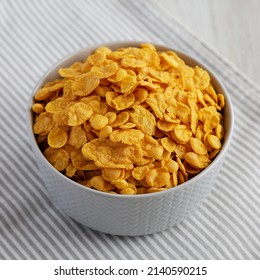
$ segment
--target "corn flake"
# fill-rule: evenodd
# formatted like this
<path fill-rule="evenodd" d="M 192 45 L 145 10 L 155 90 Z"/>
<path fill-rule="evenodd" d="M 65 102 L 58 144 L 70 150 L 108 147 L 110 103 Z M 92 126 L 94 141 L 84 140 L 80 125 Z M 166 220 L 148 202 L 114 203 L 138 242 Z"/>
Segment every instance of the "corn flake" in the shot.
<path fill-rule="evenodd" d="M 108 118 L 106 116 L 98 114 L 95 114 L 91 116 L 90 121 L 91 126 L 96 130 L 100 130 L 104 128 L 108 123 Z"/>
<path fill-rule="evenodd" d="M 79 102 L 74 104 L 67 109 L 66 120 L 68 125 L 71 126 L 76 126 L 80 125 L 90 118 L 91 117 L 93 112 L 87 105 L 82 102 Z"/>
<path fill-rule="evenodd" d="M 38 116 L 35 120 L 35 122 L 33 126 L 33 130 L 34 134 L 48 134 L 55 125 L 53 118 L 51 114 L 47 112 L 43 112 L 38 115 Z"/>
<path fill-rule="evenodd" d="M 65 109 L 68 104 L 69 104 L 69 100 L 63 97 L 60 97 L 52 101 L 48 102 L 49 103 L 45 106 L 45 110 L 50 113 L 55 113 Z"/>
<path fill-rule="evenodd" d="M 197 139 L 198 138 L 191 137 L 190 140 L 190 144 L 193 151 L 198 154 L 205 155 L 207 153 L 207 149 L 201 140 Z"/>
<path fill-rule="evenodd" d="M 91 178 L 90 182 L 89 182 L 91 186 L 100 191 L 107 192 L 112 190 L 115 188 L 110 184 L 109 184 L 105 181 L 101 175 L 97 176 L 95 176 Z"/>
<path fill-rule="evenodd" d="M 137 86 L 137 81 L 135 76 L 133 76 L 129 75 L 125 77 L 122 81 L 120 87 L 122 93 L 124 93 L 128 94 L 134 91 L 134 90 Z"/>
<path fill-rule="evenodd" d="M 61 77 L 66 78 L 72 78 L 79 75 L 80 74 L 81 74 L 80 72 L 73 68 L 69 67 L 70 68 L 60 68 L 58 72 Z"/>
<path fill-rule="evenodd" d="M 48 143 L 50 147 L 55 148 L 59 148 L 63 147 L 66 143 L 68 139 L 68 135 L 67 132 L 62 129 L 58 127 L 56 127 L 51 130 L 48 135 Z"/>
<path fill-rule="evenodd" d="M 35 115 L 33 130 L 47 160 L 58 170 L 73 180 L 86 187 L 113 194 L 133 195 L 151 193 L 163 191 L 185 182 L 200 172 L 212 162 L 221 149 L 225 132 L 222 110 L 225 106 L 225 98 L 223 94 L 216 91 L 207 71 L 198 66 L 192 67 L 188 65 L 173 51 L 159 51 L 151 44 L 141 44 L 140 47 L 121 48 L 113 51 L 105 46 L 99 47 L 82 62 L 75 62 L 70 66 L 57 70 L 61 78 L 47 83 L 36 92 L 32 110 Z"/>
<path fill-rule="evenodd" d="M 69 144 L 77 148 L 79 148 L 83 146 L 87 141 L 86 135 L 84 130 L 83 130 L 81 126 L 74 126 L 76 127 L 72 127 L 70 133 L 68 141 L 68 145 Z"/>
<path fill-rule="evenodd" d="M 48 147 L 44 152 L 44 154 L 47 159 L 58 171 L 62 171 L 65 169 L 69 162 L 69 156 L 68 152 L 64 149 L 57 149 L 50 147 Z"/>
<path fill-rule="evenodd" d="M 171 153 L 175 150 L 176 146 L 176 144 L 174 140 L 172 138 L 168 137 L 165 137 L 161 139 L 162 146 L 169 152 Z"/>
<path fill-rule="evenodd" d="M 82 148 L 82 152 L 85 158 L 88 159 L 93 160 L 97 166 L 101 167 L 116 168 L 120 168 L 133 169 L 134 163 L 141 159 L 142 155 L 141 150 L 133 146 L 124 144 L 123 143 L 113 142 L 106 139 L 95 139 L 90 142 L 85 144 Z"/>
<path fill-rule="evenodd" d="M 126 111 L 124 111 L 122 112 L 117 115 L 115 120 L 111 123 L 111 127 L 116 127 L 120 126 L 124 124 L 128 121 L 129 117 L 129 113 Z"/>
<path fill-rule="evenodd" d="M 209 157 L 205 155 L 199 155 L 193 152 L 189 152 L 184 155 L 185 160 L 193 167 L 198 169 L 202 169 L 206 168 L 209 165 L 210 161 Z"/>
<path fill-rule="evenodd" d="M 32 110 L 33 112 L 37 114 L 39 114 L 43 112 L 44 112 L 44 108 L 43 104 L 39 103 L 35 103 L 34 105 L 33 103 Z"/>
<path fill-rule="evenodd" d="M 96 51 L 94 54 L 90 55 L 87 59 L 88 62 L 92 65 L 100 66 L 101 65 L 105 62 L 106 58 L 106 53 L 102 51 Z"/>
<path fill-rule="evenodd" d="M 124 169 L 116 168 L 105 168 L 103 169 L 102 170 L 102 175 L 104 179 L 111 182 L 111 181 L 119 179 L 121 177 L 122 171 Z"/>
<path fill-rule="evenodd" d="M 137 129 L 125 129 L 123 130 L 114 130 L 109 136 L 109 140 L 113 142 L 118 142 L 130 145 L 135 144 L 139 142 L 144 138 L 144 133 Z"/>
<path fill-rule="evenodd" d="M 42 88 L 35 94 L 34 98 L 38 101 L 42 101 L 47 99 L 52 96 L 52 95 L 54 92 L 63 88 L 64 81 L 60 80 L 58 80 L 54 81 L 54 84 L 49 85 L 51 86 L 46 86 Z"/>
<path fill-rule="evenodd" d="M 100 67 L 94 66 L 91 68 L 91 72 L 96 74 L 98 76 L 103 79 L 106 78 L 108 78 L 115 74 L 118 69 L 118 64 L 115 62 L 111 62 L 111 63 L 104 65 L 98 66 Z"/>
<path fill-rule="evenodd" d="M 124 110 L 130 107 L 134 104 L 135 100 L 135 96 L 132 94 L 127 94 L 129 95 L 123 94 L 116 97 L 112 100 L 113 106 L 115 109 L 119 111 Z"/>
<path fill-rule="evenodd" d="M 189 141 L 192 134 L 192 132 L 184 125 L 177 125 L 174 129 L 175 140 L 179 143 L 184 144 L 182 143 L 187 143 Z"/>
<path fill-rule="evenodd" d="M 80 96 L 86 96 L 93 92 L 99 84 L 100 82 L 100 75 L 94 72 L 88 72 L 88 73 L 78 76 L 72 84 L 72 91 L 75 95 Z"/>
<path fill-rule="evenodd" d="M 208 135 L 207 139 L 209 144 L 215 149 L 217 149 L 217 150 L 221 148 L 222 145 L 219 138 L 217 136 L 213 135 Z"/>
<path fill-rule="evenodd" d="M 134 112 L 130 114 L 132 121 L 137 127 L 139 129 L 145 134 L 149 135 L 153 135 L 155 132 L 156 124 L 156 120 L 154 115 L 146 109 L 143 107 L 139 105 L 135 105 L 137 106 L 134 106 Z"/>
<path fill-rule="evenodd" d="M 130 67 L 131 68 L 139 68 L 146 67 L 146 62 L 142 60 L 137 60 L 139 59 L 128 57 L 124 57 L 126 58 L 122 58 L 121 63 L 122 66 L 126 68 Z"/>

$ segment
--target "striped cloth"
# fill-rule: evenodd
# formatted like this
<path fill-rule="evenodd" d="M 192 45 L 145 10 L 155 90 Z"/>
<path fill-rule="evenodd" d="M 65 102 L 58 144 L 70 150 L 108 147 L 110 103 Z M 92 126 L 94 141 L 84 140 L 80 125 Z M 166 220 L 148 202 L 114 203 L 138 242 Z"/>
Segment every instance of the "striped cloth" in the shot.
<path fill-rule="evenodd" d="M 0 116 L 0 259 L 260 259 L 260 190 L 259 186 L 260 162 L 260 112 L 260 89 L 218 53 L 188 31 L 172 17 L 155 1 L 127 1 L 113 0 L 109 1 L 29 0 L 20 1 L 8 0 L 0 0 L 0 71 L 1 91 Z M 135 40 L 167 44 L 196 57 L 214 70 L 224 83 L 231 96 L 235 109 L 235 128 L 233 141 L 216 186 L 208 198 L 194 214 L 185 221 L 172 229 L 153 235 L 137 237 L 124 237 L 112 236 L 93 231 L 75 222 L 55 208 L 51 203 L 36 166 L 26 132 L 26 108 L 28 99 L 35 85 L 45 71 L 61 58 L 83 47 L 117 40 Z"/>

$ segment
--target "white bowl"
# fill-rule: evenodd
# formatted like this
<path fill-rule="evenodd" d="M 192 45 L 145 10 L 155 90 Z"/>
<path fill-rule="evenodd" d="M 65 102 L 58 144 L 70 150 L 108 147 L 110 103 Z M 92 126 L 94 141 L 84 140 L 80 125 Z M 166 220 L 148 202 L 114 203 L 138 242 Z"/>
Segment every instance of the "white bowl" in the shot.
<path fill-rule="evenodd" d="M 82 61 L 99 46 L 88 47 L 77 52 L 63 59 L 54 65 L 40 80 L 30 98 L 27 110 L 27 123 L 29 137 L 41 175 L 54 205 L 76 221 L 93 229 L 110 234 L 134 236 L 155 233 L 171 227 L 179 223 L 194 212 L 195 210 L 207 196 L 212 189 L 228 149 L 231 139 L 233 127 L 233 114 L 231 102 L 227 92 L 223 85 L 217 78 L 210 69 L 195 59 L 174 49 L 170 46 L 162 46 L 154 44 L 158 50 L 172 50 L 178 54 L 188 65 L 193 66 L 198 65 L 207 70 L 217 91 L 224 94 L 226 101 L 226 105 L 224 111 L 224 121 L 225 135 L 222 149 L 212 163 L 204 170 L 196 176 L 184 183 L 175 187 L 161 192 L 139 195 L 118 195 L 101 192 L 96 190 L 84 187 L 68 178 L 55 169 L 46 159 L 39 148 L 33 133 L 33 114 L 30 108 L 34 102 L 34 95 L 44 84 L 57 78 L 59 68 L 66 67 L 77 61 Z M 142 42 L 115 42 L 104 44 L 113 50 L 122 47 L 132 46 L 137 47 Z"/>

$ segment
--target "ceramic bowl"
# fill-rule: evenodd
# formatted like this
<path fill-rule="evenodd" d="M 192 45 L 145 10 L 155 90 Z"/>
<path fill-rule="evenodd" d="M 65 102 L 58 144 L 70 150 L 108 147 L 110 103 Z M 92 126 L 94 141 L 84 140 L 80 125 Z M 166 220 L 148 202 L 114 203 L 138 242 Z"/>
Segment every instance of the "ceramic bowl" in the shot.
<path fill-rule="evenodd" d="M 77 61 L 82 61 L 99 46 L 94 46 L 85 48 L 63 59 L 54 65 L 41 79 L 35 88 L 30 98 L 27 110 L 28 128 L 28 132 L 31 144 L 41 175 L 53 204 L 59 209 L 78 222 L 92 229 L 111 234 L 117 235 L 132 236 L 150 234 L 168 229 L 179 223 L 192 214 L 204 200 L 213 188 L 228 149 L 231 140 L 233 127 L 233 112 L 230 98 L 225 88 L 221 82 L 211 70 L 207 66 L 193 58 L 175 49 L 174 46 L 162 46 L 154 44 L 158 50 L 172 50 L 178 54 L 188 65 L 193 66 L 198 65 L 205 69 L 209 72 L 213 84 L 217 91 L 224 94 L 226 101 L 226 105 L 224 109 L 224 123 L 225 135 L 222 149 L 212 163 L 200 173 L 186 182 L 175 187 L 161 192 L 139 195 L 119 195 L 106 193 L 85 187 L 73 181 L 56 170 L 46 159 L 39 148 L 32 129 L 34 119 L 31 107 L 34 102 L 34 95 L 44 84 L 57 78 L 59 68 L 66 67 Z M 140 42 L 113 42 L 105 45 L 114 50 L 121 47 L 136 46 L 140 46 Z"/>

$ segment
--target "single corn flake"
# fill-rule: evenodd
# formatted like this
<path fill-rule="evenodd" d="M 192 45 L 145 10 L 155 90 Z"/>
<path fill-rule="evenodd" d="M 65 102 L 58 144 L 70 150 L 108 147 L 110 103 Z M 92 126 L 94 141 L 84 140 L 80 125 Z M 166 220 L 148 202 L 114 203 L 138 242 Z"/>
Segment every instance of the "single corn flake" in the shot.
<path fill-rule="evenodd" d="M 135 98 L 134 94 L 127 94 L 129 95 L 124 94 L 116 97 L 112 100 L 112 102 L 114 105 L 115 109 L 119 111 L 124 110 L 130 107 L 134 104 L 135 100 Z"/>
<path fill-rule="evenodd" d="M 126 195 L 132 195 L 136 194 L 136 191 L 134 189 L 127 187 L 129 188 L 126 188 L 120 191 L 121 194 Z"/>
<path fill-rule="evenodd" d="M 124 93 L 128 94 L 134 91 L 134 90 L 137 86 L 137 81 L 135 76 L 134 76 L 129 75 L 125 77 L 121 82 L 120 89 L 121 87 L 121 92 Z"/>
<path fill-rule="evenodd" d="M 183 143 L 187 143 L 189 141 L 192 134 L 192 132 L 184 125 L 177 125 L 174 129 L 174 134 L 178 142 Z"/>
<path fill-rule="evenodd" d="M 66 176 L 71 177 L 73 177 L 75 174 L 77 170 L 73 165 L 71 162 L 69 162 L 65 169 L 66 175 Z"/>
<path fill-rule="evenodd" d="M 180 102 L 177 102 L 177 117 L 185 124 L 189 123 L 191 119 L 191 117 L 190 108 L 186 105 Z"/>
<path fill-rule="evenodd" d="M 162 120 L 164 116 L 165 111 L 168 106 L 165 99 L 164 95 L 159 93 L 150 93 L 147 98 L 146 101 L 148 105 L 152 108 L 154 113 L 156 117 Z"/>
<path fill-rule="evenodd" d="M 79 71 L 70 67 L 66 68 L 60 68 L 58 71 L 59 75 L 64 78 L 72 78 L 79 75 L 80 74 L 82 74 Z"/>
<path fill-rule="evenodd" d="M 105 168 L 103 169 L 102 170 L 102 175 L 104 179 L 110 182 L 113 180 L 115 180 L 119 179 L 122 173 L 122 169 L 118 168 Z"/>
<path fill-rule="evenodd" d="M 114 142 L 107 139 L 95 139 L 85 144 L 82 148 L 82 153 L 86 159 L 93 160 L 97 166 L 101 167 L 116 168 L 120 168 L 133 169 L 134 163 L 139 161 L 142 157 L 142 152 L 138 148 L 131 145 L 127 145 L 122 143 Z"/>
<path fill-rule="evenodd" d="M 148 90 L 144 88 L 138 87 L 138 89 L 137 87 L 133 93 L 135 96 L 135 101 L 139 103 L 143 103 L 146 99 L 148 96 Z"/>
<path fill-rule="evenodd" d="M 220 124 L 218 124 L 215 129 L 215 133 L 217 137 L 221 140 L 223 139 L 224 135 L 224 129 L 222 125 Z"/>
<path fill-rule="evenodd" d="M 105 181 L 101 175 L 97 176 L 95 176 L 91 178 L 90 183 L 91 186 L 100 191 L 101 191 L 105 192 L 110 191 L 114 189 L 114 187 L 109 184 L 109 183 Z"/>
<path fill-rule="evenodd" d="M 148 165 L 142 165 L 144 166 L 139 166 L 134 168 L 132 172 L 133 179 L 134 177 L 137 180 L 143 180 L 145 177 L 146 172 L 150 171 L 149 170 L 149 169 Z"/>
<path fill-rule="evenodd" d="M 109 77 L 108 80 L 109 81 L 113 83 L 117 83 L 120 82 L 128 75 L 126 70 L 122 68 L 119 68 L 116 73 L 112 76 Z"/>
<path fill-rule="evenodd" d="M 158 120 L 156 126 L 157 124 L 157 126 L 161 131 L 168 132 L 173 130 L 176 126 L 176 124 L 171 122 L 168 122 L 164 120 Z"/>
<path fill-rule="evenodd" d="M 101 51 L 98 51 L 94 53 L 87 58 L 87 60 L 90 64 L 98 66 L 102 65 L 105 61 L 106 57 L 106 53 Z"/>
<path fill-rule="evenodd" d="M 154 147 L 148 150 L 147 152 L 147 156 L 153 159 L 161 159 L 163 154 L 164 150 L 162 146 L 158 146 Z"/>
<path fill-rule="evenodd" d="M 144 138 L 144 133 L 137 129 L 126 129 L 124 130 L 114 130 L 109 136 L 110 141 L 114 142 L 118 142 L 126 144 L 131 145 L 138 143 Z"/>
<path fill-rule="evenodd" d="M 99 85 L 95 88 L 95 92 L 98 96 L 103 97 L 105 97 L 107 92 L 110 91 L 110 87 L 106 86 Z"/>
<path fill-rule="evenodd" d="M 99 137 L 103 139 L 108 138 L 111 133 L 112 133 L 113 129 L 110 125 L 107 125 L 101 129 L 100 132 Z"/>
<path fill-rule="evenodd" d="M 104 65 L 98 66 L 100 67 L 94 66 L 92 67 L 91 71 L 92 73 L 96 73 L 99 77 L 103 79 L 108 78 L 113 75 L 115 74 L 118 69 L 118 64 L 115 62 L 111 62 L 111 63 Z"/>
<path fill-rule="evenodd" d="M 63 98 L 67 99 L 71 101 L 75 101 L 77 97 L 78 96 L 74 94 L 72 90 L 72 88 L 73 80 L 68 80 L 64 82 L 63 93 Z"/>
<path fill-rule="evenodd" d="M 87 105 L 82 102 L 78 102 L 69 107 L 67 111 L 66 118 L 67 124 L 70 126 L 76 126 L 80 125 L 86 121 L 91 117 L 93 112 Z"/>
<path fill-rule="evenodd" d="M 213 135 L 208 135 L 207 139 L 209 144 L 215 149 L 217 149 L 217 150 L 221 148 L 222 145 L 220 140 L 217 136 Z"/>
<path fill-rule="evenodd" d="M 193 151 L 198 154 L 205 155 L 207 153 L 207 149 L 201 140 L 197 139 L 198 138 L 191 137 L 190 140 L 190 144 Z"/>
<path fill-rule="evenodd" d="M 48 102 L 49 103 L 45 106 L 45 110 L 50 113 L 55 113 L 65 109 L 68 104 L 69 104 L 69 100 L 63 97 L 60 97 L 52 101 Z"/>
<path fill-rule="evenodd" d="M 170 75 L 169 72 L 163 71 L 158 71 L 152 68 L 149 68 L 149 74 L 154 78 L 160 82 L 166 84 L 168 83 L 170 79 Z"/>
<path fill-rule="evenodd" d="M 223 94 L 217 94 L 218 102 L 219 107 L 222 109 L 225 107 L 225 99 Z"/>
<path fill-rule="evenodd" d="M 210 82 L 210 77 L 207 71 L 206 71 L 198 66 L 195 66 L 194 69 L 194 81 L 195 87 L 201 90 L 203 90 L 207 88 L 209 86 Z"/>
<path fill-rule="evenodd" d="M 166 187 L 171 187 L 171 176 L 169 172 L 162 172 L 164 171 L 160 172 L 160 177 L 159 175 L 156 181 L 156 187 L 160 189 L 160 188 L 164 187 L 168 186 Z"/>
<path fill-rule="evenodd" d="M 99 114 L 95 114 L 91 116 L 90 121 L 91 126 L 96 130 L 100 130 L 104 128 L 108 123 L 108 118 L 105 116 Z"/>
<path fill-rule="evenodd" d="M 55 84 L 47 87 L 44 87 L 37 91 L 37 92 L 34 97 L 34 99 L 38 101 L 42 101 L 48 99 L 54 92 L 63 88 L 63 85 L 64 81 L 58 80 L 54 83 Z"/>
<path fill-rule="evenodd" d="M 68 139 L 68 135 L 67 132 L 62 129 L 58 127 L 56 127 L 51 130 L 48 135 L 48 143 L 50 147 L 55 148 L 59 148 L 63 147 L 66 143 Z"/>
<path fill-rule="evenodd" d="M 70 133 L 68 141 L 69 144 L 78 148 L 82 147 L 87 141 L 86 135 L 84 130 L 83 130 L 81 126 L 74 126 L 76 127 L 72 127 Z"/>
<path fill-rule="evenodd" d="M 204 155 L 199 155 L 193 152 L 189 152 L 184 155 L 184 159 L 193 167 L 199 169 L 203 169 L 207 167 L 210 163 L 211 162 L 208 156 Z"/>
<path fill-rule="evenodd" d="M 109 124 L 113 123 L 116 119 L 117 118 L 117 114 L 114 112 L 110 111 L 105 114 L 105 115 L 108 119 L 108 124 Z"/>
<path fill-rule="evenodd" d="M 216 114 L 212 114 L 205 120 L 204 125 L 204 131 L 207 132 L 212 130 L 217 127 L 218 123 L 219 125 L 220 120 L 219 116 Z"/>
<path fill-rule="evenodd" d="M 69 162 L 69 156 L 68 152 L 64 149 L 57 149 L 50 147 L 48 147 L 44 152 L 44 154 L 47 159 L 58 171 L 62 171 L 65 169 Z"/>
<path fill-rule="evenodd" d="M 156 120 L 154 115 L 142 106 L 138 105 L 137 105 L 132 108 L 134 108 L 134 112 L 130 114 L 132 121 L 137 127 L 139 129 L 144 133 L 148 135 L 152 135 L 155 133 L 156 125 Z"/>
<path fill-rule="evenodd" d="M 121 65 L 126 68 L 130 67 L 131 68 L 139 68 L 146 67 L 146 62 L 142 60 L 139 60 L 135 58 L 127 57 L 123 57 L 121 61 Z"/>
<path fill-rule="evenodd" d="M 190 125 L 192 133 L 195 135 L 198 127 L 198 106 L 196 102 L 193 98 L 189 97 L 191 98 L 188 98 L 188 103 L 190 107 L 191 122 Z"/>
<path fill-rule="evenodd" d="M 36 104 L 33 104 L 32 108 L 33 112 L 38 114 L 44 112 L 45 109 L 44 108 L 43 104 L 39 103 L 34 103 Z"/>
<path fill-rule="evenodd" d="M 179 67 L 179 63 L 178 62 L 174 56 L 166 53 L 167 52 L 163 52 L 160 54 L 160 58 L 164 60 L 168 65 L 172 67 L 177 68 Z"/>
<path fill-rule="evenodd" d="M 145 176 L 145 180 L 149 187 L 154 187 L 156 183 L 156 179 L 158 178 L 158 173 L 157 169 L 153 168 L 154 169 L 151 169 L 147 172 Z"/>
<path fill-rule="evenodd" d="M 112 180 L 111 183 L 113 185 L 118 189 L 121 190 L 128 188 L 128 182 L 126 180 L 122 179 L 115 179 L 117 180 Z"/>
<path fill-rule="evenodd" d="M 167 159 L 169 160 L 163 161 L 163 166 L 165 166 L 170 173 L 174 173 L 178 171 L 179 167 L 178 163 L 172 159 Z"/>
<path fill-rule="evenodd" d="M 33 130 L 34 134 L 45 134 L 50 132 L 51 130 L 55 125 L 53 118 L 51 114 L 47 112 L 41 112 L 36 119 L 34 124 L 33 126 Z"/>
<path fill-rule="evenodd" d="M 211 158 L 211 160 L 215 158 L 216 156 L 220 151 L 220 149 L 215 149 L 217 150 L 213 150 L 211 153 L 210 151 L 209 158 L 210 160 Z"/>
<path fill-rule="evenodd" d="M 137 127 L 136 126 L 134 123 L 130 122 L 126 122 L 126 123 L 119 126 L 120 129 L 129 129 Z"/>
<path fill-rule="evenodd" d="M 77 77 L 76 78 L 72 85 L 72 93 L 78 96 L 86 96 L 93 92 L 99 84 L 100 82 L 100 75 L 97 73 L 93 72 L 89 72 L 81 75 Z"/>
<path fill-rule="evenodd" d="M 129 113 L 126 111 L 124 111 L 120 113 L 116 116 L 115 122 L 114 120 L 112 123 L 109 124 L 113 127 L 117 127 L 124 124 L 128 121 L 129 117 Z"/>
<path fill-rule="evenodd" d="M 169 137 L 165 137 L 161 139 L 161 143 L 164 148 L 165 149 L 169 152 L 171 153 L 175 150 L 176 146 L 176 143 Z"/>

